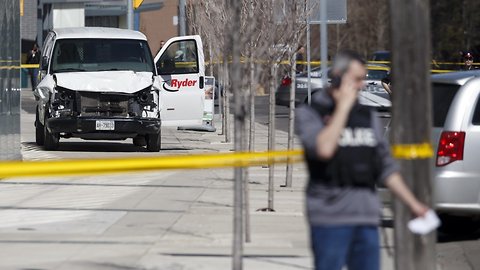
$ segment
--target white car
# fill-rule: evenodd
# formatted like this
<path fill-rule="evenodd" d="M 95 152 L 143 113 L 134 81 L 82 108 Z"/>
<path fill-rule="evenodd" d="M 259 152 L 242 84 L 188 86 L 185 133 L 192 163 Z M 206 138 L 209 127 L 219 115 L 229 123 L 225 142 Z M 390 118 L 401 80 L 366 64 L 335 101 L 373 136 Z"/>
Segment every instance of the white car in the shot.
<path fill-rule="evenodd" d="M 36 118 L 36 144 L 43 145 L 46 150 L 54 150 L 58 148 L 60 138 L 76 137 L 88 140 L 121 140 L 132 138 L 135 145 L 146 146 L 149 151 L 159 151 L 161 147 L 161 126 L 197 125 L 202 123 L 204 104 L 204 86 L 205 72 L 202 42 L 200 36 L 190 36 L 178 37 L 168 40 L 154 59 L 144 34 L 136 31 L 110 28 L 84 27 L 52 30 L 47 36 L 43 48 L 41 64 L 40 81 L 34 92 L 37 101 Z"/>

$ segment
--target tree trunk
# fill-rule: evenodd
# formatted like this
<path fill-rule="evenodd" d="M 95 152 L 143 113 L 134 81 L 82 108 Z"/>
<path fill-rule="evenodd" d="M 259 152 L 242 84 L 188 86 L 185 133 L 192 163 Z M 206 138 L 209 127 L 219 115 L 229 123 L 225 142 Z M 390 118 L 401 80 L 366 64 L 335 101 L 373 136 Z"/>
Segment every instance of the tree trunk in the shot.
<path fill-rule="evenodd" d="M 229 24 L 231 29 L 227 35 L 228 41 L 227 46 L 232 49 L 232 64 L 229 71 L 231 85 L 234 95 L 234 126 L 235 130 L 234 141 L 234 147 L 236 152 L 240 152 L 245 150 L 245 122 L 246 118 L 245 93 L 242 88 L 242 69 L 240 61 L 241 48 L 240 25 L 235 22 L 240 22 L 241 18 L 241 2 L 234 0 L 228 0 L 227 5 L 231 10 L 232 20 Z M 237 270 L 243 269 L 243 232 L 244 222 L 243 218 L 244 196 L 245 167 L 236 167 L 234 170 L 234 214 L 233 227 L 234 235 L 233 244 L 232 269 Z M 228 103 L 227 105 L 227 113 L 228 111 Z M 228 135 L 228 127 L 226 130 Z"/>
<path fill-rule="evenodd" d="M 223 68 L 225 76 L 224 77 L 224 83 L 223 88 L 224 86 L 223 97 L 223 112 L 224 116 L 223 121 L 223 134 L 225 138 L 225 142 L 228 143 L 230 142 L 230 120 L 229 116 L 230 114 L 230 103 L 229 92 L 230 85 L 228 65 L 228 56 L 225 56 L 224 59 Z"/>
<path fill-rule="evenodd" d="M 291 68 L 290 72 L 291 80 L 290 92 L 289 111 L 288 139 L 288 150 L 293 150 L 294 140 L 294 131 L 295 109 L 295 102 L 296 70 L 296 53 L 294 53 L 291 62 Z M 292 187 L 293 169 L 293 164 L 290 162 L 288 162 L 286 168 L 286 180 L 285 187 Z"/>
<path fill-rule="evenodd" d="M 271 67 L 269 97 L 269 114 L 268 137 L 268 151 L 274 151 L 275 149 L 275 89 L 275 82 L 277 71 L 277 64 L 273 63 Z M 269 165 L 268 190 L 268 206 L 266 211 L 274 211 L 274 163 Z"/>
<path fill-rule="evenodd" d="M 393 87 L 393 106 L 392 111 L 393 117 L 392 121 L 393 125 L 391 136 L 395 145 L 431 143 L 431 91 L 429 65 L 430 61 L 430 33 L 429 0 L 406 0 L 402 1 L 390 0 L 390 8 L 392 25 Z M 412 218 L 412 214 L 407 207 L 396 199 L 394 203 L 395 223 L 395 265 L 397 270 L 430 270 L 435 269 L 435 247 L 436 237 L 435 232 L 425 236 L 414 235 L 407 229 L 407 222 Z M 432 206 L 431 159 L 412 158 L 401 160 L 402 171 L 407 184 L 418 198 L 422 199 L 428 205 Z"/>

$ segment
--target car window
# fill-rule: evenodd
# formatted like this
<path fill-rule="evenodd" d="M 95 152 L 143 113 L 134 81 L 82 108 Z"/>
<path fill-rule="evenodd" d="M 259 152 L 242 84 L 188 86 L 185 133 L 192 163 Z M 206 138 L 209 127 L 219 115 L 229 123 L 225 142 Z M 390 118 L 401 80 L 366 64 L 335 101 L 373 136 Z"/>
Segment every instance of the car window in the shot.
<path fill-rule="evenodd" d="M 454 98 L 460 87 L 459 85 L 439 83 L 434 83 L 432 87 L 432 93 L 433 101 L 432 99 L 433 115 L 433 127 L 443 127 L 451 104 Z"/>
<path fill-rule="evenodd" d="M 53 53 L 53 58 L 51 64 L 52 73 L 60 72 L 83 71 L 98 71 L 121 70 L 131 70 L 137 72 L 154 72 L 153 61 L 147 42 L 143 40 L 105 39 L 62 39 L 56 41 Z"/>
<path fill-rule="evenodd" d="M 388 71 L 386 70 L 368 69 L 367 75 L 366 79 L 369 80 L 381 80 L 385 78 L 388 74 Z"/>
<path fill-rule="evenodd" d="M 390 53 L 386 52 L 378 52 L 374 54 L 372 60 L 375 61 L 390 61 Z"/>
<path fill-rule="evenodd" d="M 475 108 L 472 120 L 472 124 L 475 125 L 480 125 L 480 96 L 478 97 L 477 98 L 476 106 Z"/>

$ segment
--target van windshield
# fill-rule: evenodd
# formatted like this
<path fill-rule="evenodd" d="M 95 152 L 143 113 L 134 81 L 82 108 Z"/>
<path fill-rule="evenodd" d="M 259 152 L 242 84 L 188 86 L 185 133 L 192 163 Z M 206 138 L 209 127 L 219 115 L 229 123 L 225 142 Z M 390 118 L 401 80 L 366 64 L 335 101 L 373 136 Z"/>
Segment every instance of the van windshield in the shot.
<path fill-rule="evenodd" d="M 432 94 L 433 98 L 432 102 L 433 112 L 433 127 L 443 127 L 451 104 L 454 98 L 460 87 L 461 86 L 453 84 L 437 83 L 432 84 Z"/>
<path fill-rule="evenodd" d="M 129 70 L 137 72 L 154 72 L 152 57 L 147 42 L 143 40 L 105 39 L 60 39 L 55 42 L 51 64 L 51 73 L 67 72 L 100 71 L 125 70 Z"/>

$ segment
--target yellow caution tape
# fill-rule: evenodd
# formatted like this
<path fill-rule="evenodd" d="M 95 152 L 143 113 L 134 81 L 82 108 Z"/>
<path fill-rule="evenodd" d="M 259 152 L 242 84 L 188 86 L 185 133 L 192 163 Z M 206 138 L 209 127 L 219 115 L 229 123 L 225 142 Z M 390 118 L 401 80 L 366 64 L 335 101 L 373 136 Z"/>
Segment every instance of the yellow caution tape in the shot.
<path fill-rule="evenodd" d="M 21 68 L 39 68 L 39 64 L 23 64 L 22 63 Z"/>
<path fill-rule="evenodd" d="M 13 65 L 9 66 L 0 66 L 0 70 L 9 69 L 19 69 L 22 67 L 18 66 L 14 66 Z"/>
<path fill-rule="evenodd" d="M 401 159 L 411 160 L 414 159 L 425 159 L 433 157 L 434 153 L 433 149 L 430 143 L 423 143 L 421 144 L 401 144 L 393 145 L 391 149 L 392 149 L 392 154 L 394 158 Z"/>
<path fill-rule="evenodd" d="M 21 65 L 14 65 L 4 66 L 0 66 L 0 69 L 15 69 L 28 68 L 26 69 L 33 68 L 39 68 L 39 64 L 23 64 Z"/>
<path fill-rule="evenodd" d="M 131 158 L 91 159 L 43 161 L 30 161 L 26 162 L 20 161 L 0 162 L 0 179 L 5 178 L 43 176 L 68 175 L 81 175 L 107 173 L 112 173 L 159 170 L 176 169 L 196 169 L 257 166 L 291 162 L 295 163 L 303 160 L 303 150 L 293 150 L 291 151 L 253 152 L 221 153 L 222 154 L 206 154 L 178 156 L 145 157 Z"/>

